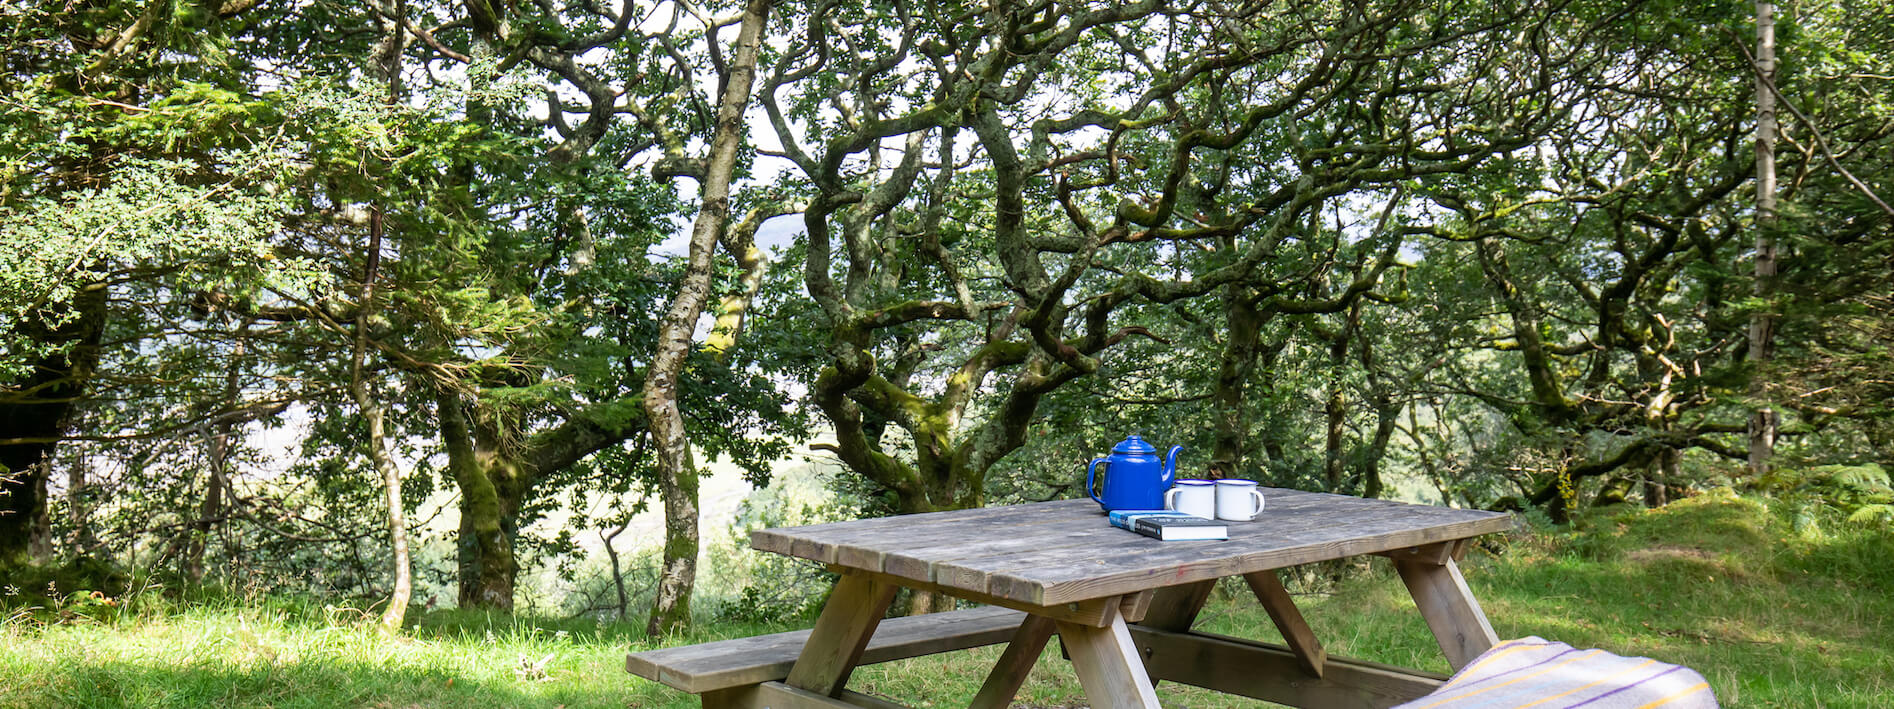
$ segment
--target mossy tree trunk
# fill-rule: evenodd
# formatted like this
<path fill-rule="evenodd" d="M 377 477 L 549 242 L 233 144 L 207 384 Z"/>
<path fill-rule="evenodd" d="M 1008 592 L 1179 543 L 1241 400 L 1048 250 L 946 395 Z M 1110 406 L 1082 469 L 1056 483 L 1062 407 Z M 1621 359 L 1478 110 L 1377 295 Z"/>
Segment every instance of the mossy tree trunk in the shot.
<path fill-rule="evenodd" d="M 645 431 L 641 407 L 636 397 L 608 402 L 574 414 L 558 425 L 535 434 L 525 433 L 522 421 L 460 391 L 442 387 L 434 395 L 443 448 L 447 454 L 447 471 L 460 495 L 457 547 L 457 601 L 461 607 L 512 611 L 520 564 L 516 551 L 522 512 L 536 495 L 538 485 L 546 476 L 569 467 L 605 447 L 619 444 Z"/>
<path fill-rule="evenodd" d="M 692 227 L 686 270 L 659 330 L 657 348 L 643 382 L 643 401 L 653 441 L 652 451 L 665 513 L 665 537 L 658 586 L 647 628 L 649 635 L 667 634 L 688 626 L 699 544 L 698 517 L 698 474 L 679 404 L 678 380 L 692 349 L 692 335 L 710 297 L 714 253 L 730 218 L 730 189 L 740 149 L 746 144 L 743 117 L 753 88 L 759 46 L 771 4 L 769 0 L 749 0 L 741 20 L 733 56 L 725 74 L 706 169 L 700 180 L 698 212 Z M 714 30 L 705 41 L 717 42 Z"/>

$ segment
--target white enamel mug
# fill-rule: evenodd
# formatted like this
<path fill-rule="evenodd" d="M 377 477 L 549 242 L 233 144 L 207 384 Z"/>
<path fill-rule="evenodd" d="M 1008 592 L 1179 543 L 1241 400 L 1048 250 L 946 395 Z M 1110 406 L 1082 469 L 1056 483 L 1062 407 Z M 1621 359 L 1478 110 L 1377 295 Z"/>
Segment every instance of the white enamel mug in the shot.
<path fill-rule="evenodd" d="M 1208 480 L 1184 479 L 1175 481 L 1174 486 L 1166 491 L 1164 499 L 1166 509 L 1207 519 L 1216 518 L 1218 505 L 1216 484 Z"/>
<path fill-rule="evenodd" d="M 1215 481 L 1215 518 L 1232 521 L 1250 521 L 1264 509 L 1265 502 L 1256 482 L 1248 480 L 1232 479 Z"/>

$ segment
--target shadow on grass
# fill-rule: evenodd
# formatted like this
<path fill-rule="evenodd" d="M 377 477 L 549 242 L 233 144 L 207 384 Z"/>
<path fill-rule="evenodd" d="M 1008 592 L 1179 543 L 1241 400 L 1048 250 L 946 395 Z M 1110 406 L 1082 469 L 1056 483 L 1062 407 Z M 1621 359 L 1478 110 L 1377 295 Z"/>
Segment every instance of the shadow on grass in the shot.
<path fill-rule="evenodd" d="M 522 707 L 625 707 L 628 697 L 584 696 L 596 693 L 570 689 L 555 689 L 544 692 L 523 692 L 517 687 L 484 684 L 434 669 L 394 668 L 355 663 L 258 664 L 242 668 L 224 665 L 178 666 L 111 662 L 67 666 L 55 672 L 38 673 L 41 682 L 16 696 L 0 693 L 0 703 L 18 706 L 51 707 L 310 707 L 364 707 L 417 708 L 489 706 Z"/>
<path fill-rule="evenodd" d="M 808 628 L 810 622 L 798 619 L 767 623 L 720 622 L 695 624 L 690 630 L 655 638 L 646 635 L 642 619 L 613 622 L 599 622 L 587 619 L 560 619 L 492 611 L 445 609 L 412 616 L 405 633 L 417 639 L 459 642 L 478 641 L 489 637 L 508 641 L 568 638 L 578 643 L 626 648 L 627 652 Z"/>

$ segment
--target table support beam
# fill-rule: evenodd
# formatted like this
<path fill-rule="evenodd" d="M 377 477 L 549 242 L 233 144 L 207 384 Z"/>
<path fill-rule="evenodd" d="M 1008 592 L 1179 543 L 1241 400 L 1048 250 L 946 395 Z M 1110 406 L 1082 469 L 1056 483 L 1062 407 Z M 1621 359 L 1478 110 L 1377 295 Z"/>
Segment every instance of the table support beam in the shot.
<path fill-rule="evenodd" d="M 1268 613 L 1287 645 L 1296 655 L 1304 671 L 1314 678 L 1323 678 L 1326 651 L 1309 626 L 1275 571 L 1261 571 L 1244 575 L 1245 580 L 1255 596 Z"/>
<path fill-rule="evenodd" d="M 1327 657 L 1323 678 L 1309 678 L 1296 653 L 1287 647 L 1203 633 L 1179 633 L 1131 625 L 1133 637 L 1154 679 L 1180 682 L 1217 691 L 1299 707 L 1389 707 L 1418 698 L 1440 687 L 1446 676 L 1348 658 Z"/>
<path fill-rule="evenodd" d="M 1132 639 L 1128 625 L 1118 613 L 1114 602 L 1107 626 L 1101 628 L 1069 622 L 1057 622 L 1058 632 L 1093 709 L 1159 709 L 1154 687 L 1146 671 L 1143 659 Z"/>
<path fill-rule="evenodd" d="M 1214 591 L 1218 581 L 1213 579 L 1160 588 L 1156 591 L 1143 618 L 1134 622 L 1144 626 L 1176 632 L 1188 631 Z M 1158 683 L 1154 677 L 1153 686 Z"/>
<path fill-rule="evenodd" d="M 1144 626 L 1178 632 L 1187 631 L 1201 611 L 1218 582 L 1214 579 L 1166 587 L 1157 590 L 1142 620 L 1136 622 Z"/>
<path fill-rule="evenodd" d="M 1428 544 L 1412 547 L 1381 552 L 1376 554 L 1398 562 L 1403 561 L 1410 561 L 1442 566 L 1449 561 L 1458 561 L 1464 557 L 1472 540 L 1466 539 L 1450 541 Z"/>
<path fill-rule="evenodd" d="M 842 690 L 898 589 L 895 585 L 867 574 L 847 573 L 838 581 L 786 681 L 789 686 L 826 696 L 835 696 Z"/>
<path fill-rule="evenodd" d="M 1449 558 L 1444 564 L 1399 560 L 1395 562 L 1396 568 L 1453 669 L 1458 671 L 1478 656 L 1498 643 L 1497 635 L 1467 585 L 1456 563 Z"/>
<path fill-rule="evenodd" d="M 1055 627 L 1055 622 L 1042 616 L 1028 615 L 1016 631 L 999 660 L 970 704 L 973 709 L 1004 709 L 1009 706 L 1043 651 Z"/>

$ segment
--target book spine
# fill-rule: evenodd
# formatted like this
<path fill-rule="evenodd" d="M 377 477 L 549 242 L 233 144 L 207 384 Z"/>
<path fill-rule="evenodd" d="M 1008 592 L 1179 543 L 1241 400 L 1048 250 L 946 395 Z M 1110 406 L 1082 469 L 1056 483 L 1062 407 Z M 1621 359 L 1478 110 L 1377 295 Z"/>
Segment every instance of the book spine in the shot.
<path fill-rule="evenodd" d="M 1133 530 L 1134 531 L 1145 536 L 1163 540 L 1163 528 L 1159 525 L 1149 520 L 1140 519 L 1135 522 Z"/>

